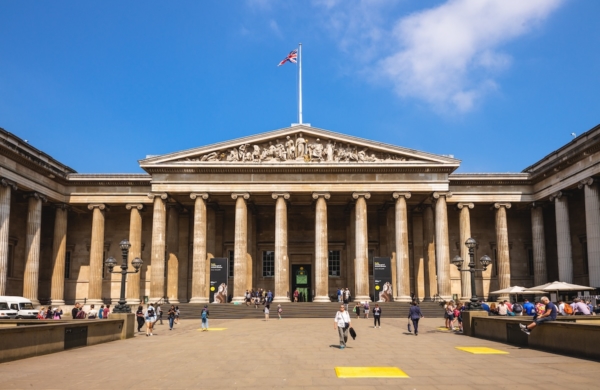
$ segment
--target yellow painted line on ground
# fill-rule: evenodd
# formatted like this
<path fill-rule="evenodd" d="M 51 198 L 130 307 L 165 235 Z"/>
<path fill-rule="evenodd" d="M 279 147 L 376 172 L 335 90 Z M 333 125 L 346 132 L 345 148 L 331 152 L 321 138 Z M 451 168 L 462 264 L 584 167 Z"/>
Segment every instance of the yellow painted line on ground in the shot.
<path fill-rule="evenodd" d="M 438 327 L 437 330 L 439 331 L 443 331 L 447 332 L 451 331 L 450 329 L 443 327 Z"/>
<path fill-rule="evenodd" d="M 474 354 L 508 354 L 510 353 L 504 351 L 486 347 L 456 347 L 457 349 Z"/>
<path fill-rule="evenodd" d="M 409 378 L 409 376 L 403 371 L 396 367 L 336 367 L 335 369 L 337 377 L 342 378 Z"/>
<path fill-rule="evenodd" d="M 208 331 L 222 331 L 228 329 L 226 328 L 209 328 Z M 199 328 L 201 329 L 197 329 L 197 331 L 201 331 L 204 329 Z"/>

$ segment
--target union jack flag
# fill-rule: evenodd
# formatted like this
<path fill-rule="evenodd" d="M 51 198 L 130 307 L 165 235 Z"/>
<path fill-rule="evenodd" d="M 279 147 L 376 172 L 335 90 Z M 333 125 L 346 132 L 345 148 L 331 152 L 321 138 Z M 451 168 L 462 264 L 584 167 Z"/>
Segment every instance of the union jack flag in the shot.
<path fill-rule="evenodd" d="M 296 63 L 297 61 L 298 54 L 298 50 L 296 49 L 292 51 L 278 64 L 278 66 L 282 66 L 283 65 L 287 62 Z"/>

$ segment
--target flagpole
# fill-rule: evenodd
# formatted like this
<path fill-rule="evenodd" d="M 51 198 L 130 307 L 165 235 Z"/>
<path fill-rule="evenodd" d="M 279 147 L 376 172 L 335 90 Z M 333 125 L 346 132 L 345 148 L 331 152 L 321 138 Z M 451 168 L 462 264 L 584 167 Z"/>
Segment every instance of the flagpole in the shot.
<path fill-rule="evenodd" d="M 302 45 L 303 44 L 299 43 L 298 58 L 299 68 L 298 66 L 299 76 L 299 90 L 298 105 L 299 103 L 298 112 L 298 116 L 299 124 L 303 124 L 302 111 Z"/>

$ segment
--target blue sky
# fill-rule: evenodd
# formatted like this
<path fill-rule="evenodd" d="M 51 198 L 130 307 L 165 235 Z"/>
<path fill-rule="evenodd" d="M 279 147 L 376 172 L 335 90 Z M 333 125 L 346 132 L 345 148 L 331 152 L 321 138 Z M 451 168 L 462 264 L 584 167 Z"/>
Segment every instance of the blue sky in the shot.
<path fill-rule="evenodd" d="M 571 133 L 581 134 L 599 123 L 600 65 L 600 2 L 591 0 L 489 0 L 412 1 L 402 0 L 225 1 L 133 2 L 102 1 L 16 2 L 0 0 L 0 126 L 82 173 L 140 172 L 137 161 L 148 155 L 163 154 L 289 126 L 297 120 L 296 65 L 275 66 L 299 42 L 303 42 L 304 120 L 316 127 L 439 154 L 452 154 L 463 161 L 459 172 L 518 172 L 572 139 Z"/>

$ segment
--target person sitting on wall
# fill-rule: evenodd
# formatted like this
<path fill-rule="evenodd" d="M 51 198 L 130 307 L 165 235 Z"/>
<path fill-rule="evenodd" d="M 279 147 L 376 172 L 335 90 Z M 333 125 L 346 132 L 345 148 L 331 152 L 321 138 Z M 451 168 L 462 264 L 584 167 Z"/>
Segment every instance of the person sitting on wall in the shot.
<path fill-rule="evenodd" d="M 545 305 L 545 311 L 541 314 L 535 314 L 533 318 L 533 322 L 526 326 L 522 324 L 519 325 L 522 331 L 528 335 L 530 335 L 532 329 L 539 325 L 543 324 L 544 322 L 555 321 L 557 316 L 557 307 L 545 296 L 540 299 L 541 303 Z"/>

